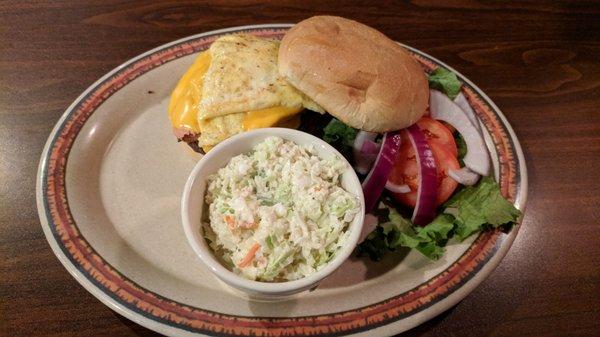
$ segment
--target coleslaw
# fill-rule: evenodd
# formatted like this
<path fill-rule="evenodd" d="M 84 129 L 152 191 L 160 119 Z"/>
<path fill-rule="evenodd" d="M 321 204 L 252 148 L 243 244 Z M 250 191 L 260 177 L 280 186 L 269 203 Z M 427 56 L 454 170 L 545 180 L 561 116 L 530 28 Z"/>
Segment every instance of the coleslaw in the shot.
<path fill-rule="evenodd" d="M 348 227 L 360 209 L 358 198 L 341 186 L 340 178 L 347 165 L 340 157 L 325 159 L 319 157 L 313 147 L 301 146 L 278 137 L 270 137 L 255 146 L 251 152 L 233 157 L 227 165 L 208 178 L 208 185 L 205 201 L 208 206 L 208 218 L 203 223 L 204 235 L 217 256 L 235 273 L 251 280 L 275 282 L 299 279 L 317 271 L 333 258 L 348 236 Z"/>

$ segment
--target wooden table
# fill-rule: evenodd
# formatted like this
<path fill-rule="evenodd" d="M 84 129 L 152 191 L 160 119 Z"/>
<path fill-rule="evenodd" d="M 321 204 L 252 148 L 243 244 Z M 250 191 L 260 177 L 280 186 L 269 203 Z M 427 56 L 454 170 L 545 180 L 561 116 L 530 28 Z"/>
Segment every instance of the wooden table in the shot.
<path fill-rule="evenodd" d="M 69 104 L 96 79 L 124 61 L 158 45 L 199 32 L 231 26 L 259 23 L 294 22 L 315 14 L 334 14 L 356 19 L 385 32 L 390 37 L 420 49 L 450 64 L 478 84 L 502 109 L 521 140 L 527 160 L 530 187 L 527 211 L 520 233 L 506 258 L 485 282 L 452 310 L 406 333 L 406 336 L 598 336 L 600 329 L 600 7 L 598 2 L 559 2 L 507 4 L 479 4 L 462 1 L 458 4 L 425 0 L 384 5 L 375 0 L 365 7 L 348 3 L 321 5 L 321 1 L 289 3 L 280 6 L 220 1 L 207 4 L 167 1 L 157 5 L 150 1 L 52 1 L 36 4 L 18 1 L 0 4 L 0 336 L 111 336 L 152 335 L 156 334 L 119 316 L 86 292 L 64 269 L 48 247 L 40 226 L 35 205 L 35 177 L 41 150 L 52 127 Z"/>

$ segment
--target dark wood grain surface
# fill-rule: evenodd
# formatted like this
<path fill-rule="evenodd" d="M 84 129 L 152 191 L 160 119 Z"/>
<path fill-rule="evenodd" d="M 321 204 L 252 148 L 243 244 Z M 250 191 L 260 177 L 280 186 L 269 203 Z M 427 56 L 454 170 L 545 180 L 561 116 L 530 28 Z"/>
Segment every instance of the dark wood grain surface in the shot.
<path fill-rule="evenodd" d="M 509 254 L 485 282 L 452 310 L 404 334 L 408 336 L 599 336 L 600 324 L 600 6 L 598 1 L 481 3 L 466 1 L 419 1 L 403 2 L 333 2 L 314 1 L 259 3 L 239 1 L 216 1 L 209 3 L 169 1 L 94 1 L 0 2 L 0 336 L 154 336 L 152 332 L 121 317 L 86 292 L 65 270 L 51 251 L 40 226 L 35 204 L 35 175 L 43 144 L 62 112 L 87 86 L 120 63 L 158 45 L 196 33 L 230 26 L 261 23 L 294 22 L 315 14 L 334 14 L 356 19 L 385 32 L 390 37 L 420 49 L 448 63 L 479 85 L 500 107 L 514 127 L 524 149 L 529 173 L 529 200 L 523 226 Z"/>

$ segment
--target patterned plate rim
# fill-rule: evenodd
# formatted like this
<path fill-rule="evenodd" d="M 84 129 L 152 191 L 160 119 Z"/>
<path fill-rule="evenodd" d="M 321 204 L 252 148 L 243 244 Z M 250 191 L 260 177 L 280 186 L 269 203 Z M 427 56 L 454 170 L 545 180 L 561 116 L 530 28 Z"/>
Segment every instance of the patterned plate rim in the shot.
<path fill-rule="evenodd" d="M 107 306 L 137 323 L 162 333 L 172 335 L 195 333 L 225 336 L 265 336 L 344 335 L 388 327 L 396 333 L 409 329 L 435 316 L 455 304 L 473 290 L 497 265 L 508 250 L 518 231 L 518 226 L 507 235 L 497 231 L 481 234 L 458 260 L 438 275 L 410 290 L 380 302 L 346 311 L 319 315 L 290 317 L 257 317 L 230 315 L 193 307 L 171 300 L 142 287 L 126 277 L 108 263 L 92 248 L 79 231 L 69 209 L 66 188 L 66 165 L 70 149 L 84 124 L 98 106 L 130 81 L 163 64 L 206 48 L 215 37 L 232 32 L 245 31 L 264 36 L 280 37 L 292 24 L 267 24 L 235 27 L 194 35 L 155 48 L 128 61 L 111 71 L 89 87 L 65 112 L 55 126 L 42 152 L 36 184 L 36 193 L 39 217 L 49 244 L 61 262 L 79 283 Z M 527 175 L 522 150 L 513 130 L 496 105 L 468 79 L 444 63 L 416 49 L 406 46 L 427 70 L 442 66 L 454 71 L 464 83 L 463 91 L 491 136 L 499 157 L 500 173 L 499 177 L 503 193 L 523 211 L 527 196 Z"/>

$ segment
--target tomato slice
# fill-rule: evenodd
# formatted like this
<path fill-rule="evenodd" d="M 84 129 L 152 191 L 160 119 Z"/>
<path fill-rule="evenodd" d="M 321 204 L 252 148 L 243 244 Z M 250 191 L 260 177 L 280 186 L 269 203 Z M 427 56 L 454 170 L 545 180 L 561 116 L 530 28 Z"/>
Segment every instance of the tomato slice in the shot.
<path fill-rule="evenodd" d="M 457 146 L 452 133 L 445 125 L 438 121 L 434 119 L 427 117 L 423 117 L 416 123 L 423 132 L 428 140 L 429 144 L 436 144 L 444 147 L 450 151 L 456 158 L 458 154 L 457 150 Z"/>
<path fill-rule="evenodd" d="M 456 154 L 452 153 L 446 149 L 435 145 L 431 147 L 438 169 L 437 171 L 438 175 L 438 193 L 436 202 L 438 206 L 448 200 L 459 184 L 455 180 L 448 176 L 448 171 L 461 169 Z M 455 145 L 454 149 L 456 149 Z"/>
<path fill-rule="evenodd" d="M 414 149 L 410 141 L 407 141 L 402 144 L 396 159 L 395 165 L 390 174 L 389 180 L 393 183 L 400 185 L 407 184 L 412 191 L 408 193 L 392 193 L 395 199 L 399 202 L 410 207 L 415 207 L 417 199 L 419 180 L 419 170 Z M 458 184 L 455 180 L 449 177 L 447 173 L 449 169 L 459 169 L 460 165 L 456 157 L 443 143 L 437 142 L 429 142 L 436 162 L 438 178 L 438 191 L 436 204 L 440 205 L 450 197 L 456 188 Z"/>

